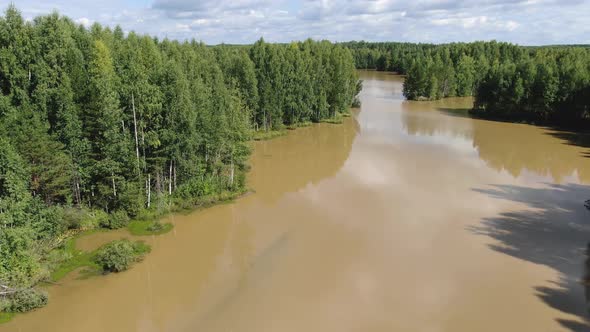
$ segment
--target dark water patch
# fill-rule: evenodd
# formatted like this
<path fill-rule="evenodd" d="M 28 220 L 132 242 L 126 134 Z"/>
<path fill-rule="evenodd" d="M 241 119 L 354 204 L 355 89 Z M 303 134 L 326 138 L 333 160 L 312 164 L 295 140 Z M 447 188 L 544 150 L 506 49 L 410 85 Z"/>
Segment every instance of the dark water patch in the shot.
<path fill-rule="evenodd" d="M 474 189 L 474 191 L 497 198 L 526 204 L 531 210 L 503 213 L 496 217 L 483 219 L 481 225 L 469 227 L 469 230 L 477 234 L 486 235 L 498 240 L 500 244 L 491 244 L 490 249 L 537 264 L 548 266 L 559 273 L 559 279 L 548 286 L 535 287 L 536 295 L 548 305 L 563 312 L 580 317 L 586 324 L 561 319 L 557 322 L 573 331 L 590 331 L 588 316 L 588 301 L 590 297 L 590 288 L 585 286 L 583 280 L 587 274 L 586 267 L 586 248 L 590 238 L 590 213 L 584 205 L 585 200 L 590 197 L 590 187 L 574 184 L 561 185 L 551 184 L 544 188 L 534 188 L 509 185 L 498 185 L 490 189 Z"/>

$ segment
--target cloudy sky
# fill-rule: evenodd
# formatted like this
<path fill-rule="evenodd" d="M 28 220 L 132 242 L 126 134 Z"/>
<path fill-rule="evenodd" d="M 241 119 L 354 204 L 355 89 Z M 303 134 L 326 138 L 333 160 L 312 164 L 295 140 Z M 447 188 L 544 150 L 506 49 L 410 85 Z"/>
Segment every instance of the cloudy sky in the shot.
<path fill-rule="evenodd" d="M 454 41 L 488 40 L 493 39 L 529 45 L 550 44 L 590 43 L 590 0 L 350 0 L 101 0 L 13 0 L 16 5 L 27 19 L 56 10 L 82 24 L 88 25 L 97 22 L 108 26 L 121 25 L 125 31 L 134 31 L 180 40 L 194 38 L 210 44 L 224 43 L 250 43 L 263 36 L 267 41 L 284 42 L 309 38 L 342 41 L 354 40 L 430 42 L 440 43 Z M 0 0 L 0 4 L 5 8 L 11 1 Z"/>

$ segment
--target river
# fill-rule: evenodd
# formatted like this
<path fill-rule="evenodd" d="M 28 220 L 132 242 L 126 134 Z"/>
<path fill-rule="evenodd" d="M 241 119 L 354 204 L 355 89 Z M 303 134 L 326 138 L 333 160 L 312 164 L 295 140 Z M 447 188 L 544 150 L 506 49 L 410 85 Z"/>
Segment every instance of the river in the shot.
<path fill-rule="evenodd" d="M 466 331 L 588 331 L 585 289 L 579 281 L 584 276 L 585 249 L 590 237 L 590 212 L 583 207 L 590 194 L 590 160 L 584 143 L 571 134 L 527 125 L 471 119 L 466 115 L 472 99 L 456 98 L 433 102 L 409 102 L 402 99 L 402 78 L 388 73 L 360 72 L 365 85 L 361 95 L 362 107 L 341 125 L 321 124 L 292 131 L 286 136 L 255 144 L 248 181 L 255 193 L 228 204 L 166 219 L 176 225 L 172 233 L 144 239 L 154 247 L 146 259 L 127 272 L 82 280 L 73 273 L 58 285 L 49 287 L 50 305 L 1 325 L 0 331 L 92 332 L 105 331 L 221 331 L 225 332 L 376 331 Z M 90 249 L 125 233 L 98 233 L 79 240 L 80 247 Z"/>

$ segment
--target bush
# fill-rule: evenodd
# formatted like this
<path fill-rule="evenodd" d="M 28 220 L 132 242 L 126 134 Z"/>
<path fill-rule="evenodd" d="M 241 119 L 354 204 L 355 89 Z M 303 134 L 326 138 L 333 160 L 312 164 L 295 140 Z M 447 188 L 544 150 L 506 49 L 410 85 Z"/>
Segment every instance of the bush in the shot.
<path fill-rule="evenodd" d="M 0 229 L 0 278 L 3 282 L 8 284 L 15 288 L 26 287 L 31 285 L 40 280 L 44 277 L 44 271 L 38 259 L 38 255 L 35 251 L 34 233 L 32 229 L 21 227 L 13 228 Z"/>
<path fill-rule="evenodd" d="M 64 209 L 58 206 L 44 207 L 40 205 L 41 203 L 37 200 L 34 207 L 32 219 L 33 219 L 31 223 L 36 233 L 36 236 L 40 238 L 50 238 L 62 233 L 68 229 L 68 224 L 64 217 Z"/>
<path fill-rule="evenodd" d="M 118 198 L 117 209 L 126 211 L 129 216 L 134 217 L 144 208 L 145 204 L 145 194 L 143 191 L 143 187 L 130 183 L 128 183 L 118 189 L 122 190 L 118 193 Z"/>
<path fill-rule="evenodd" d="M 65 262 L 69 261 L 73 256 L 73 252 L 64 248 L 58 248 L 50 251 L 47 255 L 45 259 L 45 264 L 47 268 L 51 271 L 55 270 L 61 265 Z M 67 241 L 72 241 L 71 239 Z"/>
<path fill-rule="evenodd" d="M 120 272 L 128 269 L 133 264 L 142 260 L 146 253 L 150 252 L 150 246 L 141 242 L 132 242 L 125 239 L 111 242 L 98 251 L 95 259 L 97 264 L 102 267 L 104 272 Z"/>
<path fill-rule="evenodd" d="M 200 179 L 197 177 L 189 180 L 180 186 L 177 190 L 175 194 L 178 197 L 185 199 L 207 196 L 219 191 L 219 186 L 215 180 L 215 179 L 211 177 L 207 177 L 203 179 Z"/>
<path fill-rule="evenodd" d="M 79 229 L 83 220 L 86 216 L 86 211 L 81 209 L 70 207 L 64 207 L 62 213 L 63 223 L 66 229 Z"/>
<path fill-rule="evenodd" d="M 165 225 L 159 221 L 154 221 L 156 222 L 151 223 L 147 228 L 148 231 L 153 232 L 159 232 L 165 229 Z"/>
<path fill-rule="evenodd" d="M 163 223 L 159 221 L 141 220 L 134 220 L 129 224 L 128 229 L 131 234 L 136 236 L 159 235 L 169 232 L 174 226 L 170 223 Z"/>
<path fill-rule="evenodd" d="M 101 210 L 95 210 L 93 211 L 85 208 L 69 207 L 63 207 L 63 221 L 64 225 L 67 229 L 90 230 L 95 229 L 104 224 L 108 224 L 108 214 Z"/>
<path fill-rule="evenodd" d="M 125 227 L 129 223 L 130 219 L 126 212 L 122 210 L 118 210 L 110 214 L 108 218 L 101 224 L 102 227 L 112 229 L 119 229 Z"/>
<path fill-rule="evenodd" d="M 93 210 L 85 213 L 84 217 L 80 223 L 80 229 L 85 230 L 90 230 L 94 229 L 105 226 L 102 226 L 108 224 L 109 215 L 102 210 Z"/>
<path fill-rule="evenodd" d="M 0 314 L 6 312 L 8 312 L 8 308 L 9 308 L 11 303 L 8 299 L 8 298 L 0 296 Z"/>
<path fill-rule="evenodd" d="M 5 312 L 25 312 L 33 310 L 42 307 L 46 305 L 48 301 L 48 295 L 44 292 L 39 290 L 33 289 L 25 289 L 27 290 L 22 290 L 10 295 L 5 298 L 2 305 Z"/>

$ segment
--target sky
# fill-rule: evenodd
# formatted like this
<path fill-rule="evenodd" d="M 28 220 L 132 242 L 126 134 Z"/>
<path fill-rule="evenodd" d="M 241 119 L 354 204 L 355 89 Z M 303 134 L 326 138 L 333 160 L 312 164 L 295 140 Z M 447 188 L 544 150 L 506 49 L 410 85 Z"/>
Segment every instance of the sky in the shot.
<path fill-rule="evenodd" d="M 0 0 L 0 5 L 5 9 L 12 1 L 27 19 L 32 19 L 36 16 L 49 13 L 55 10 L 88 27 L 95 22 L 110 26 L 120 25 L 124 31 L 133 31 L 165 38 L 181 40 L 194 39 L 210 44 L 228 43 L 237 44 L 249 44 L 262 37 L 271 42 L 287 42 L 309 38 L 336 41 L 362 40 L 371 41 L 397 41 L 442 43 L 458 41 L 492 40 L 505 41 L 525 45 L 570 44 L 590 44 L 590 0 L 364 0 L 137 0 Z"/>

